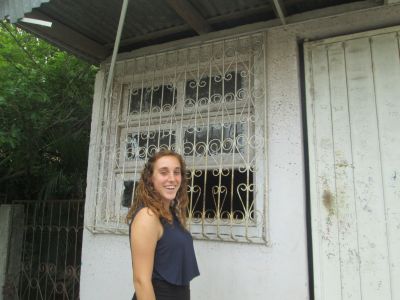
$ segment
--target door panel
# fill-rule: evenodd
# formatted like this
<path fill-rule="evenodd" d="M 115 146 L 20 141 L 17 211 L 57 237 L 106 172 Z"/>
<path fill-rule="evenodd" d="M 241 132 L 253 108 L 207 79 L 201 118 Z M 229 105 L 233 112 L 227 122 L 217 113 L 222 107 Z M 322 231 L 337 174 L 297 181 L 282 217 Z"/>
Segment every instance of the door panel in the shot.
<path fill-rule="evenodd" d="M 383 30 L 334 38 L 305 44 L 305 65 L 307 116 L 310 166 L 310 192 L 315 295 L 317 299 L 400 299 L 400 222 L 399 218 L 400 200 L 400 183 L 398 176 L 400 169 L 400 75 L 398 27 Z"/>

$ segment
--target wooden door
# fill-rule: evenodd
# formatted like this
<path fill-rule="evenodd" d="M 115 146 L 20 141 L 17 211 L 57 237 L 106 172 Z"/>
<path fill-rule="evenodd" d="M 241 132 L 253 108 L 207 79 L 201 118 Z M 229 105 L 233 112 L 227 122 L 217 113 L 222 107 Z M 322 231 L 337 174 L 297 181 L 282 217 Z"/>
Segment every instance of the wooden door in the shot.
<path fill-rule="evenodd" d="M 307 122 L 310 170 L 310 192 L 315 299 L 331 300 L 346 299 L 400 299 L 400 78 L 399 37 L 400 27 L 338 37 L 304 44 L 306 89 Z"/>

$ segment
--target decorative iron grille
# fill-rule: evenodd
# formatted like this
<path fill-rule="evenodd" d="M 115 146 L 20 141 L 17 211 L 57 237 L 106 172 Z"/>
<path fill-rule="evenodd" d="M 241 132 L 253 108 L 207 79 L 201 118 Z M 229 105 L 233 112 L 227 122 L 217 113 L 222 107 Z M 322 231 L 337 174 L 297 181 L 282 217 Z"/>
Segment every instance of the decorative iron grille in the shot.
<path fill-rule="evenodd" d="M 263 33 L 248 36 L 242 36 L 158 54 L 129 59 L 118 63 L 110 97 L 102 96 L 106 99 L 103 108 L 101 135 L 96 142 L 98 156 L 96 160 L 98 181 L 93 194 L 95 214 L 92 224 L 88 224 L 89 229 L 98 232 L 126 233 L 125 217 L 144 162 L 155 152 L 163 148 L 175 150 L 184 156 L 189 172 L 188 176 L 190 204 L 188 211 L 188 225 L 193 236 L 200 239 L 247 242 L 266 242 L 266 200 L 265 196 L 266 178 L 266 135 L 265 120 L 266 116 L 264 38 Z"/>
<path fill-rule="evenodd" d="M 8 274 L 6 299 L 34 300 L 61 299 L 79 299 L 79 292 L 82 238 L 83 226 L 84 200 L 63 200 L 61 201 L 18 201 L 13 203 L 24 205 L 24 224 L 20 271 L 16 274 Z"/>

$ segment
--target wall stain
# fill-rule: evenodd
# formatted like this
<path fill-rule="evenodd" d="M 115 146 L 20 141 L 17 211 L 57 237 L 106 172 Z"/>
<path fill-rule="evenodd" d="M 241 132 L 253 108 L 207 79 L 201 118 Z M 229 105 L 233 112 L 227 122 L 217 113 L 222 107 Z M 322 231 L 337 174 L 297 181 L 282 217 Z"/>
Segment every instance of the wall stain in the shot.
<path fill-rule="evenodd" d="M 345 168 L 349 167 L 354 169 L 354 167 L 353 163 L 350 162 L 350 163 L 345 159 L 338 159 L 335 164 L 335 167 L 340 168 Z M 341 157 L 342 155 L 342 153 L 338 151 L 337 150 L 335 155 L 338 157 Z"/>
<path fill-rule="evenodd" d="M 353 166 L 349 165 L 347 161 L 343 160 L 343 161 L 336 163 L 336 167 L 343 167 L 343 168 L 351 166 L 351 167 Z"/>
<path fill-rule="evenodd" d="M 327 209 L 330 216 L 334 214 L 334 201 L 332 193 L 328 190 L 324 190 L 322 197 L 323 199 L 323 204 L 326 209 Z"/>

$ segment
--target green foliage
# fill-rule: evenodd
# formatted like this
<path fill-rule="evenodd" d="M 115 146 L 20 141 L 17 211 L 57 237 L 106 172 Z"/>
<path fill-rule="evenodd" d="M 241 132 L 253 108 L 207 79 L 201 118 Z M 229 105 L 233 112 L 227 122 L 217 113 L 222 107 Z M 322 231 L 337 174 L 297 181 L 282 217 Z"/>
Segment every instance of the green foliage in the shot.
<path fill-rule="evenodd" d="M 96 68 L 7 23 L 2 20 L 0 28 L 0 192 L 6 195 L 9 200 L 18 199 L 84 198 L 90 127 L 91 106 Z"/>

